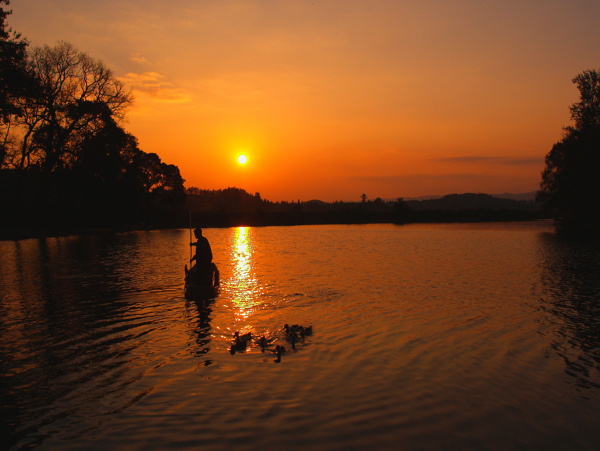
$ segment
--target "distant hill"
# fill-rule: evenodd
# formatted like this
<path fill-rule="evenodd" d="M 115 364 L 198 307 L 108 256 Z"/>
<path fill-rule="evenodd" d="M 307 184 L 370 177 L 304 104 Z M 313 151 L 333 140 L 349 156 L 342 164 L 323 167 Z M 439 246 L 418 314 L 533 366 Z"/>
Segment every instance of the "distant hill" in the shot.
<path fill-rule="evenodd" d="M 535 201 L 535 196 L 536 198 L 537 191 L 532 191 L 530 192 L 514 194 L 510 193 L 496 194 L 492 194 L 493 197 L 509 199 L 518 200 L 531 201 Z"/>
<path fill-rule="evenodd" d="M 534 201 L 537 191 L 530 191 L 532 192 L 518 193 L 509 193 L 495 194 L 491 194 L 492 197 L 515 200 Z M 428 196 L 423 196 L 408 198 L 404 198 L 405 201 L 419 201 L 436 199 L 440 199 L 446 196 L 442 195 L 426 195 Z M 386 199 L 386 201 L 392 201 L 397 199 Z M 458 193 L 453 195 L 459 195 Z"/>
<path fill-rule="evenodd" d="M 406 205 L 415 211 L 434 210 L 475 210 L 479 209 L 494 210 L 535 211 L 539 211 L 540 207 L 532 200 L 520 200 L 510 197 L 502 197 L 479 193 L 466 193 L 464 194 L 452 194 L 437 198 L 432 198 L 424 200 L 410 200 L 406 201 Z M 526 194 L 520 195 L 509 195 L 507 194 L 503 196 L 514 196 L 527 198 Z"/>
<path fill-rule="evenodd" d="M 435 199 L 439 199 L 445 196 L 441 195 L 426 195 L 428 196 L 411 197 L 407 198 L 406 196 L 404 199 L 406 201 L 418 201 Z M 394 199 L 389 199 L 389 201 L 392 201 L 396 199 Z"/>

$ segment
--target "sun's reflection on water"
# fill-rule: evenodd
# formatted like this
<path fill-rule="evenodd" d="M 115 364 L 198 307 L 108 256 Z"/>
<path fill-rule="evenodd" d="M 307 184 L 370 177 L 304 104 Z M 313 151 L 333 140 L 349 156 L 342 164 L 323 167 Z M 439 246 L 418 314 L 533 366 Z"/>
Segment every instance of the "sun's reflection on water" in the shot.
<path fill-rule="evenodd" d="M 238 227 L 234 232 L 232 239 L 231 261 L 233 270 L 232 285 L 232 290 L 235 294 L 233 299 L 236 315 L 242 318 L 246 318 L 252 314 L 256 306 L 259 302 L 258 298 L 260 293 L 259 285 L 254 275 L 255 270 L 254 265 L 253 252 L 254 252 L 251 235 L 251 229 L 247 227 Z"/>
<path fill-rule="evenodd" d="M 239 286 L 245 288 L 247 287 L 250 278 L 251 260 L 251 252 L 248 233 L 248 228 L 244 227 L 240 227 L 235 230 L 234 237 L 234 244 L 232 256 L 234 261 L 234 277 Z"/>

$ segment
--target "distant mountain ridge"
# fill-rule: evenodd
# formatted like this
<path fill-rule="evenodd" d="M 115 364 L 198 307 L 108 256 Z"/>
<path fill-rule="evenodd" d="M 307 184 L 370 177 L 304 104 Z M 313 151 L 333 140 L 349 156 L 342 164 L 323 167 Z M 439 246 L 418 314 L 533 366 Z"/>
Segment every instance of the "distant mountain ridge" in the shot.
<path fill-rule="evenodd" d="M 516 200 L 535 201 L 535 198 L 538 191 L 532 191 L 530 192 L 513 194 L 511 193 L 496 194 L 492 194 L 493 197 L 503 198 Z"/>
<path fill-rule="evenodd" d="M 406 205 L 410 208 L 416 211 L 433 210 L 475 210 L 479 209 L 492 210 L 534 211 L 539 211 L 540 207 L 535 201 L 535 192 L 531 193 L 524 193 L 516 195 L 507 193 L 500 195 L 491 195 L 479 193 L 452 194 L 441 197 L 432 198 L 421 200 L 405 200 Z"/>
<path fill-rule="evenodd" d="M 518 193 L 510 193 L 494 194 L 488 195 L 495 198 L 510 199 L 520 201 L 535 201 L 535 197 L 538 191 L 530 191 L 532 192 Z M 426 196 L 422 196 L 409 198 L 404 198 L 405 201 L 422 201 L 427 200 L 440 199 L 445 197 L 448 195 L 430 195 Z M 462 195 L 460 194 L 450 194 L 453 195 Z M 463 193 L 466 194 L 473 194 L 471 193 Z M 396 200 L 394 199 L 388 199 L 391 200 Z"/>

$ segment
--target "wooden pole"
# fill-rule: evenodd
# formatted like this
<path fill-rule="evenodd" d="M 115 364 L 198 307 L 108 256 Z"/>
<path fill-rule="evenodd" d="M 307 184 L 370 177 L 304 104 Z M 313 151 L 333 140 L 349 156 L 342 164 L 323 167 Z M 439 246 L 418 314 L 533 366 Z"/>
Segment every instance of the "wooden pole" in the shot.
<path fill-rule="evenodd" d="M 189 224 L 190 242 L 190 264 L 191 266 L 192 258 L 192 226 L 191 213 L 191 209 L 189 212 Z"/>

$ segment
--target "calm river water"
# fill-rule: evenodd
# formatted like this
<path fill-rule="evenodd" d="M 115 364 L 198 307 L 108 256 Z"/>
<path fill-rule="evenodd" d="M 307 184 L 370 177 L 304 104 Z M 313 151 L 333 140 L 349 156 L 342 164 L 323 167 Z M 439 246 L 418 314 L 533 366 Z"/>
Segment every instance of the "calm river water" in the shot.
<path fill-rule="evenodd" d="M 600 244 L 561 239 L 548 222 L 527 223 L 430 225 L 355 225 L 206 229 L 223 283 L 216 299 L 204 304 L 183 298 L 183 267 L 189 258 L 189 230 L 176 230 L 0 242 L 0 358 L 1 448 L 98 449 L 338 449 L 597 449 L 600 436 Z M 228 350 L 235 330 L 265 337 L 289 349 L 277 364 L 275 355 L 255 345 L 233 355 Z M 314 332 L 292 350 L 281 327 L 285 324 L 312 325 Z"/>

